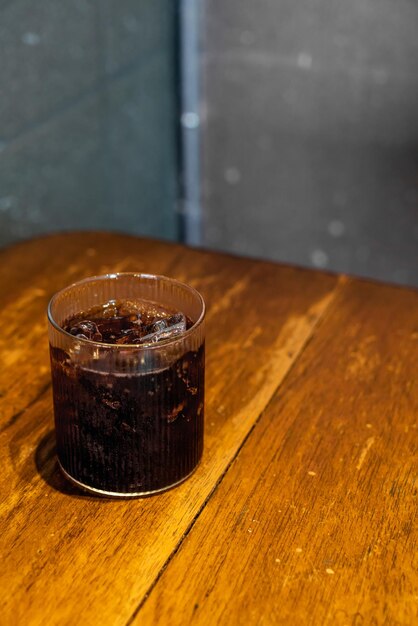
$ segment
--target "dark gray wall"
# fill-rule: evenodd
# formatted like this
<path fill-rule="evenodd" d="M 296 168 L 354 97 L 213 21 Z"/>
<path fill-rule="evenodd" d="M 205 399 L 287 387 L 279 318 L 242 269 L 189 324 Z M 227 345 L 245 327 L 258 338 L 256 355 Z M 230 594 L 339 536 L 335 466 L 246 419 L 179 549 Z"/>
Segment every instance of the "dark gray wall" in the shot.
<path fill-rule="evenodd" d="M 0 1 L 0 245 L 36 234 L 53 230 L 95 228 L 120 230 L 169 238 L 177 237 L 177 181 L 175 72 L 174 68 L 175 6 L 171 0 L 36 0 Z"/>
<path fill-rule="evenodd" d="M 203 83 L 203 178 L 204 242 L 207 246 L 295 263 L 338 270 L 406 284 L 418 284 L 418 4 L 412 0 L 352 0 L 348 2 L 329 0 L 203 0 L 201 64 Z"/>

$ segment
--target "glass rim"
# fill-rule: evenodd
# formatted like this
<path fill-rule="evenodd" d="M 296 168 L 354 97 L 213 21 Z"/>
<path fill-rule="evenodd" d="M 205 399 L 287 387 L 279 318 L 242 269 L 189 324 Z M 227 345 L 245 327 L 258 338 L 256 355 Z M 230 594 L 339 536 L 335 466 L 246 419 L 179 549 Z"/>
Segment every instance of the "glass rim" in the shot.
<path fill-rule="evenodd" d="M 47 307 L 47 314 L 48 320 L 55 329 L 60 333 L 87 346 L 94 346 L 97 348 L 119 350 L 135 349 L 139 351 L 143 351 L 154 350 L 181 342 L 195 331 L 202 324 L 205 317 L 206 309 L 205 301 L 199 291 L 186 283 L 170 277 L 163 275 L 138 272 L 115 272 L 106 274 L 90 276 L 70 284 L 56 292 L 51 298 Z M 201 305 L 201 312 L 196 322 L 179 336 L 153 343 L 137 344 L 128 343 L 124 344 L 115 344 L 104 342 L 100 342 L 81 337 L 76 337 L 62 328 L 55 320 L 52 313 L 52 308 L 57 298 L 65 292 L 73 287 L 79 286 L 90 282 L 104 280 L 116 280 L 121 277 L 143 278 L 169 282 L 187 290 L 197 298 Z"/>

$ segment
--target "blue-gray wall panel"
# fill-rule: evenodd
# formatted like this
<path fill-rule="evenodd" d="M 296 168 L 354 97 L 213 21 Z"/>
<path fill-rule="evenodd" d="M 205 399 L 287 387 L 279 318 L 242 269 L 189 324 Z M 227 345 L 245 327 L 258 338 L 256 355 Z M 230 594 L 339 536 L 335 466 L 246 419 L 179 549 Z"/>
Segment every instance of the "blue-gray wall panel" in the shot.
<path fill-rule="evenodd" d="M 176 140 L 177 106 L 175 76 L 175 7 L 171 0 L 120 0 L 104 0 L 98 3 L 91 0 L 40 1 L 17 0 L 13 3 L 0 4 L 0 46 L 2 53 L 2 70 L 0 80 L 0 245 L 40 233 L 65 229 L 104 228 L 160 237 L 177 238 L 177 198 L 178 169 Z"/>

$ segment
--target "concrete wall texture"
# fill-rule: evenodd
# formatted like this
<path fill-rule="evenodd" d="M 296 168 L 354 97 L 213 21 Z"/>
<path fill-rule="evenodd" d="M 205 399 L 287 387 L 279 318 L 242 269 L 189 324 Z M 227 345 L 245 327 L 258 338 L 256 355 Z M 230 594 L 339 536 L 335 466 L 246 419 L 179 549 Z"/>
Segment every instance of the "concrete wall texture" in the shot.
<path fill-rule="evenodd" d="M 202 13 L 201 70 L 203 85 L 202 107 L 204 244 L 209 247 L 299 264 L 347 272 L 404 284 L 418 284 L 418 4 L 411 0 L 298 0 L 205 0 Z"/>
<path fill-rule="evenodd" d="M 177 238 L 177 189 L 176 100 L 174 54 L 175 31 L 174 4 L 169 0 L 66 0 L 58 2 L 54 0 L 0 0 L 0 36 L 1 58 L 0 87 L 0 245 L 38 234 L 55 230 L 101 228 L 171 238 Z"/>

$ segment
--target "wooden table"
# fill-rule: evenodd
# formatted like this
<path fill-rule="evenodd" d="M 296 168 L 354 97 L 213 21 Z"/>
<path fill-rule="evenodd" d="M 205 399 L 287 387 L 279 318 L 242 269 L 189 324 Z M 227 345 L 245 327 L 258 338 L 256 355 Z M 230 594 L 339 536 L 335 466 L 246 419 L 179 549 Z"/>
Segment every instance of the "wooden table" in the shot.
<path fill-rule="evenodd" d="M 413 290 L 186 248 L 176 245 L 111 234 L 73 234 L 42 238 L 14 246 L 0 253 L 1 342 L 0 415 L 1 472 L 0 477 L 1 597 L 0 624 L 119 625 L 254 624 L 375 625 L 418 624 L 417 477 L 418 406 L 417 378 L 418 296 Z M 59 474 L 55 454 L 45 309 L 50 296 L 63 286 L 90 274 L 132 270 L 167 274 L 193 284 L 207 300 L 207 384 L 205 453 L 197 472 L 179 487 L 152 498 L 119 501 L 92 498 L 75 490 Z"/>

